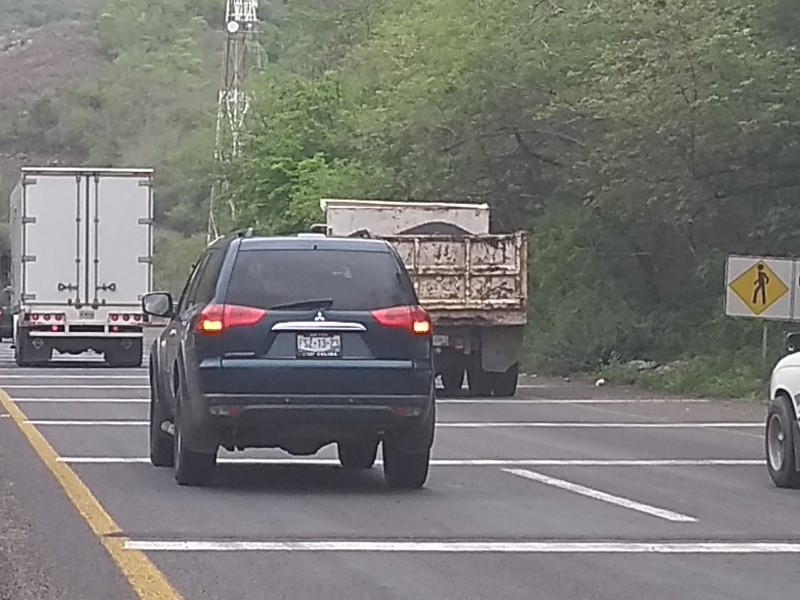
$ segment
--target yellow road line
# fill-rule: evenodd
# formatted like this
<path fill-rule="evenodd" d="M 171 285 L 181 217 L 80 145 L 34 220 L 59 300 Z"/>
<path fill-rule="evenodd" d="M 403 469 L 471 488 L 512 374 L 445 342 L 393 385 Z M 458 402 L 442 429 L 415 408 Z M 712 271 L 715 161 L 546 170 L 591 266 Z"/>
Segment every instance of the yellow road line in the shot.
<path fill-rule="evenodd" d="M 123 532 L 84 483 L 68 465 L 58 461 L 58 455 L 40 432 L 32 425 L 27 422 L 27 417 L 4 391 L 0 388 L 0 405 L 10 417 L 63 489 L 67 497 L 84 519 L 141 600 L 182 600 L 182 596 L 172 587 L 165 577 L 143 552 L 127 550 L 123 547 L 127 539 L 119 534 Z"/>

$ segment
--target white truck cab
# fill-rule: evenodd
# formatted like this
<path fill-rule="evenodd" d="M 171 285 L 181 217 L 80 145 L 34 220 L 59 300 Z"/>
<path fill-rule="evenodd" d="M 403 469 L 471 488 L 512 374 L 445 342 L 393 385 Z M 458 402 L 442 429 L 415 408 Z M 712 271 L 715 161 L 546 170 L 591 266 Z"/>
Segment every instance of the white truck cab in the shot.
<path fill-rule="evenodd" d="M 798 399 L 800 395 L 800 332 L 786 336 L 786 347 L 788 354 L 779 361 L 773 369 L 770 380 L 769 391 L 770 396 L 765 435 L 765 451 L 768 470 L 771 478 L 777 487 L 790 488 L 800 488 L 800 429 Z"/>

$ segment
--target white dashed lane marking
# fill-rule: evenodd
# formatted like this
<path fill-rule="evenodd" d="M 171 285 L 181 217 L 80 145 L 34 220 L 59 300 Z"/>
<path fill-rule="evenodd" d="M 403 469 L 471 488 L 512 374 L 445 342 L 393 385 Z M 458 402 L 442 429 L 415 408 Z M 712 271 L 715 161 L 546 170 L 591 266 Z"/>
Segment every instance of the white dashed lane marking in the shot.
<path fill-rule="evenodd" d="M 353 541 L 349 540 L 327 541 L 156 541 L 130 540 L 125 542 L 125 548 L 149 552 L 248 552 L 320 552 L 453 553 L 528 553 L 551 554 L 775 554 L 800 554 L 800 543 L 764 542 L 678 542 L 668 541 L 634 542 L 466 542 Z"/>
<path fill-rule="evenodd" d="M 548 476 L 544 474 L 522 469 L 503 469 L 504 472 L 532 481 L 567 491 L 596 500 L 649 515 L 672 522 L 687 523 L 693 523 L 698 520 L 693 517 L 643 503 L 564 480 Z"/>

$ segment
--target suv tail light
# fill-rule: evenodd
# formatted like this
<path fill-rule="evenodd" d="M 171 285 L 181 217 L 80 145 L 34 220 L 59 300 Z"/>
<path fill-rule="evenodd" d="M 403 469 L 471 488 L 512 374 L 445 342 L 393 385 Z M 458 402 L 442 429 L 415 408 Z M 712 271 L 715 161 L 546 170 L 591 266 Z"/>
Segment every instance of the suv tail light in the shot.
<path fill-rule="evenodd" d="M 266 316 L 267 311 L 257 308 L 232 305 L 222 305 L 214 304 L 206 307 L 199 316 L 196 327 L 197 332 L 203 334 L 217 334 L 233 327 L 246 327 L 256 325 Z"/>
<path fill-rule="evenodd" d="M 431 334 L 432 330 L 432 325 L 431 320 L 427 312 L 420 307 L 396 307 L 392 308 L 376 310 L 371 313 L 376 322 L 383 327 L 404 329 L 417 336 L 427 336 Z"/>

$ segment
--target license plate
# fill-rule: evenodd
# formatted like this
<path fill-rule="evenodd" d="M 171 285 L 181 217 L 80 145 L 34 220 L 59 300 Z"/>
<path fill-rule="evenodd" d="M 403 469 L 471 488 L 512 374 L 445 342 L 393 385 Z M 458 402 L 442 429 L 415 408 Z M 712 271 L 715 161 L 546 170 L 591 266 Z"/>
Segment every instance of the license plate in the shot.
<path fill-rule="evenodd" d="M 297 353 L 298 357 L 306 358 L 329 357 L 338 357 L 341 353 L 341 335 L 317 334 L 298 334 L 297 339 Z"/>
<path fill-rule="evenodd" d="M 94 319 L 95 317 L 95 312 L 90 310 L 83 310 L 79 311 L 79 318 L 82 319 Z"/>

